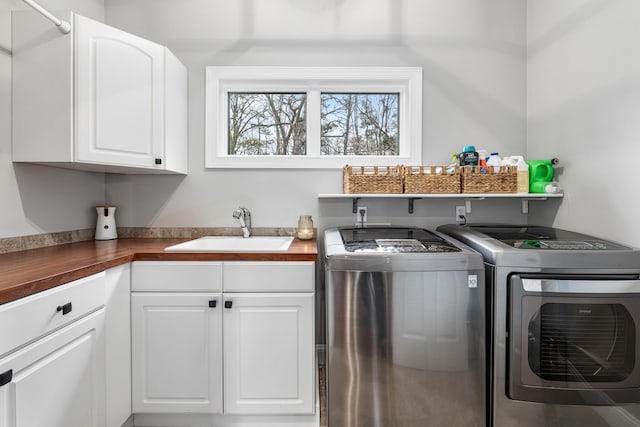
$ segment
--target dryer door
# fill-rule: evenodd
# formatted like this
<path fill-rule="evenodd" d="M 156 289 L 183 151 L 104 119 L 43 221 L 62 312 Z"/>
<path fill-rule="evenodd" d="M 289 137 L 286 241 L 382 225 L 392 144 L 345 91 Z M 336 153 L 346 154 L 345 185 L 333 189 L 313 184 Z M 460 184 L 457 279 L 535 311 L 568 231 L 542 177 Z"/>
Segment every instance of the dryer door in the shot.
<path fill-rule="evenodd" d="M 603 405 L 637 402 L 640 396 L 640 282 L 636 276 L 571 276 L 511 275 L 509 284 L 507 392 L 510 399 L 549 403 Z"/>

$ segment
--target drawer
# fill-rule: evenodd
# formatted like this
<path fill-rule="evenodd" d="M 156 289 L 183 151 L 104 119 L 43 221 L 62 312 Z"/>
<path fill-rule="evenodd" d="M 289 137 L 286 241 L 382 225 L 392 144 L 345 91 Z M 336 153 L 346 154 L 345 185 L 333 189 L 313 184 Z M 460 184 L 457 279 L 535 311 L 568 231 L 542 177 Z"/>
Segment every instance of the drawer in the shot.
<path fill-rule="evenodd" d="M 314 291 L 315 263 L 311 261 L 298 262 L 286 261 L 281 262 L 253 261 L 224 262 L 224 292 L 287 292 Z"/>
<path fill-rule="evenodd" d="M 101 272 L 6 304 L 0 306 L 0 356 L 16 348 L 34 340 L 105 305 L 106 281 L 105 273 Z M 66 304 L 70 311 L 63 309 Z"/>
<path fill-rule="evenodd" d="M 222 262 L 194 261 L 135 261 L 132 266 L 132 291 L 156 292 L 195 292 L 222 291 Z"/>

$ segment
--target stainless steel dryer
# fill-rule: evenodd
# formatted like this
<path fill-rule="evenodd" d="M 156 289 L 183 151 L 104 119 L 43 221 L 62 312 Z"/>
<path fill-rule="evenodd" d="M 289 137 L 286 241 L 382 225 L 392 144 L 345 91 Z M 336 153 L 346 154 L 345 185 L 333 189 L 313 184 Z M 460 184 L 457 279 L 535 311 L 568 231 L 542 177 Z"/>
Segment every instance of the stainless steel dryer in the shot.
<path fill-rule="evenodd" d="M 595 237 L 547 227 L 507 225 L 445 225 L 437 229 L 477 249 L 484 256 L 488 290 L 493 294 L 490 322 L 493 326 L 491 343 L 488 347 L 492 353 L 490 407 L 490 416 L 495 427 L 567 427 L 640 426 L 640 251 Z"/>
<path fill-rule="evenodd" d="M 330 229 L 325 232 L 325 265 L 327 297 L 327 366 L 328 427 L 396 427 L 485 426 L 485 319 L 483 263 L 479 254 L 443 235 L 418 228 L 400 227 L 399 228 L 346 228 Z"/>

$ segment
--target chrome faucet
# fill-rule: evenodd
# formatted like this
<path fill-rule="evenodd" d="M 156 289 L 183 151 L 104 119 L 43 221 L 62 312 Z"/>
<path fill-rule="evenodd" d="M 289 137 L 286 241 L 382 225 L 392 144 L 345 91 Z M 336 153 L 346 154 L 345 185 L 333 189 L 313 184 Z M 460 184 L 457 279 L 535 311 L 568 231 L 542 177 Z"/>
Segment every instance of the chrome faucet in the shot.
<path fill-rule="evenodd" d="M 251 214 L 249 210 L 242 207 L 240 207 L 233 211 L 233 217 L 239 220 L 240 226 L 242 230 L 243 236 L 245 239 L 251 236 L 252 229 L 251 228 Z"/>

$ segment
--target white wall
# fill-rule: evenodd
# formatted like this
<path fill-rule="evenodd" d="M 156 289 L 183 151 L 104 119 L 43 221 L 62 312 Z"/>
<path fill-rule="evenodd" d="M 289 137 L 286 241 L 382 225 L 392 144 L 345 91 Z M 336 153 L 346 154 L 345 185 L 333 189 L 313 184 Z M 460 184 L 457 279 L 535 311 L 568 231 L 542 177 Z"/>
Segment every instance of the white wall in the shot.
<path fill-rule="evenodd" d="M 640 129 L 640 60 L 639 50 L 640 30 L 640 2 L 633 0 L 536 0 L 527 2 L 528 76 L 527 102 L 528 120 L 528 154 L 530 158 L 560 157 L 562 167 L 558 175 L 566 195 L 555 218 L 550 218 L 555 226 L 568 228 L 606 237 L 640 247 L 640 227 L 637 221 L 640 204 L 638 193 L 640 181 L 638 156 Z"/>
<path fill-rule="evenodd" d="M 95 226 L 95 205 L 105 203 L 105 181 L 103 174 L 91 174 L 39 166 L 11 163 L 11 10 L 28 8 L 23 2 L 16 0 L 0 0 L 0 197 L 2 209 L 0 216 L 0 237 L 9 237 L 90 228 Z M 88 16 L 103 20 L 104 8 L 102 0 L 48 0 L 41 3 L 50 9 L 72 8 Z"/>
<path fill-rule="evenodd" d="M 348 224 L 354 220 L 349 201 L 318 201 L 317 193 L 341 193 L 341 170 L 204 170 L 204 67 L 210 65 L 285 65 L 306 66 L 339 65 L 419 66 L 424 68 L 424 93 L 423 164 L 449 163 L 452 153 L 459 152 L 464 145 L 473 145 L 507 154 L 523 154 L 525 150 L 525 0 L 217 0 L 105 0 L 105 16 L 108 24 L 166 45 L 185 63 L 189 70 L 189 176 L 171 177 L 107 175 L 107 199 L 118 206 L 118 224 L 126 226 L 235 226 L 231 213 L 240 204 L 252 210 L 254 226 L 295 226 L 300 214 L 312 214 L 319 227 Z M 408 216 L 406 201 L 387 202 L 367 200 L 370 221 L 434 226 L 452 220 L 456 201 L 417 201 L 415 215 Z M 475 202 L 470 220 L 498 220 L 527 221 L 520 213 L 520 202 L 485 202 Z"/>

